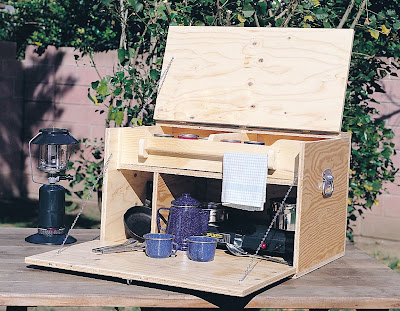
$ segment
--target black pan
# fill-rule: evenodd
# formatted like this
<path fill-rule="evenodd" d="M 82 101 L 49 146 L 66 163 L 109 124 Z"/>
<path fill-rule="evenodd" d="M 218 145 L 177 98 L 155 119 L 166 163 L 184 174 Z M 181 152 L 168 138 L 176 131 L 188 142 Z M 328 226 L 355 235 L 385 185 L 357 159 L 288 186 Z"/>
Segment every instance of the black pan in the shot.
<path fill-rule="evenodd" d="M 124 223 L 125 231 L 127 238 L 134 238 L 140 242 L 144 242 L 143 236 L 151 231 L 151 216 L 152 212 L 151 207 L 145 206 L 135 206 L 130 208 L 125 212 L 124 217 Z"/>

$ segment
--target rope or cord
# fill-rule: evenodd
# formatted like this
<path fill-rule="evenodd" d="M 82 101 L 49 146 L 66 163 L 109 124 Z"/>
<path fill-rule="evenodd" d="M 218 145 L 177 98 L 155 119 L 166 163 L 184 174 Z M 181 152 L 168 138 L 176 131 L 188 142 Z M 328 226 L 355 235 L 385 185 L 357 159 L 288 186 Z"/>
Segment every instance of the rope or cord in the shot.
<path fill-rule="evenodd" d="M 68 231 L 60 248 L 57 252 L 57 254 L 60 254 L 71 232 L 80 216 L 83 211 L 84 208 L 91 196 L 95 188 L 103 174 L 107 169 L 108 165 L 112 155 L 112 153 L 111 152 L 106 162 L 105 163 L 103 168 L 100 173 L 91 189 L 88 194 L 84 202 L 81 207 L 79 212 L 75 218 L 73 223 Z"/>
<path fill-rule="evenodd" d="M 258 247 L 255 253 L 252 257 L 250 262 L 243 275 L 239 282 L 241 282 L 246 278 L 250 271 L 254 268 L 253 263 L 266 238 L 270 231 L 278 216 L 282 210 L 287 198 L 296 182 L 298 177 L 297 173 L 286 194 L 281 203 L 280 206 L 271 222 Z"/>

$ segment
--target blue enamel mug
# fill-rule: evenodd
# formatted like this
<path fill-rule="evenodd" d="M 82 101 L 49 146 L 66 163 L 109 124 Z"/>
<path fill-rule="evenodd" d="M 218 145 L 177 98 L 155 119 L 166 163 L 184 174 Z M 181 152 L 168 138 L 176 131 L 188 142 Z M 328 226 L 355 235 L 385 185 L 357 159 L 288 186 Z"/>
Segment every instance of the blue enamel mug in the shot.
<path fill-rule="evenodd" d="M 192 236 L 187 239 L 187 254 L 188 258 L 194 261 L 205 262 L 212 261 L 214 258 L 217 244 L 217 240 L 214 238 L 206 236 Z"/>
<path fill-rule="evenodd" d="M 158 233 L 149 233 L 144 235 L 145 241 L 145 249 L 146 255 L 152 258 L 166 258 L 172 255 L 176 255 L 177 247 L 178 245 L 173 241 L 174 237 L 172 234 Z"/>

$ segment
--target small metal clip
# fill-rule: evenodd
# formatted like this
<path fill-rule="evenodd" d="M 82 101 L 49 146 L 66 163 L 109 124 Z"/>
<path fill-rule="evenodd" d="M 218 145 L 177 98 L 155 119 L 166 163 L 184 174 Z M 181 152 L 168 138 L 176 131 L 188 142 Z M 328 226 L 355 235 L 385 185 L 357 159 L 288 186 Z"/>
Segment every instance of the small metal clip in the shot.
<path fill-rule="evenodd" d="M 322 176 L 323 180 L 322 187 L 322 196 L 325 198 L 331 197 L 333 193 L 334 189 L 334 185 L 333 180 L 334 178 L 330 169 L 325 169 Z"/>

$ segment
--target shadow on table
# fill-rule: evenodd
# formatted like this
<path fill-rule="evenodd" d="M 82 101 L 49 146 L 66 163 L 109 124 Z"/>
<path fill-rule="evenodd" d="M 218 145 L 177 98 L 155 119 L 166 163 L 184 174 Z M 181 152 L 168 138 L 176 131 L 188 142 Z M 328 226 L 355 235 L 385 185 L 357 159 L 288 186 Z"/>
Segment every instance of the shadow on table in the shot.
<path fill-rule="evenodd" d="M 214 305 L 222 310 L 243 310 L 249 302 L 256 296 L 262 292 L 278 285 L 288 280 L 290 278 L 286 278 L 275 283 L 273 285 L 267 286 L 245 297 L 238 297 L 212 293 L 170 286 L 138 281 L 129 281 L 129 286 L 138 286 L 161 290 L 169 291 L 195 296 L 204 300 Z M 125 284 L 127 284 L 127 280 L 118 278 L 98 275 L 86 273 L 67 270 L 56 269 L 48 267 L 27 266 L 30 268 L 38 269 L 42 270 L 60 272 L 68 274 L 115 282 Z M 215 310 L 215 308 L 161 308 L 141 307 L 141 311 L 156 311 L 160 310 L 177 311 L 188 310 L 192 311 L 203 310 Z M 245 309 L 248 310 L 260 310 L 258 309 Z"/>

